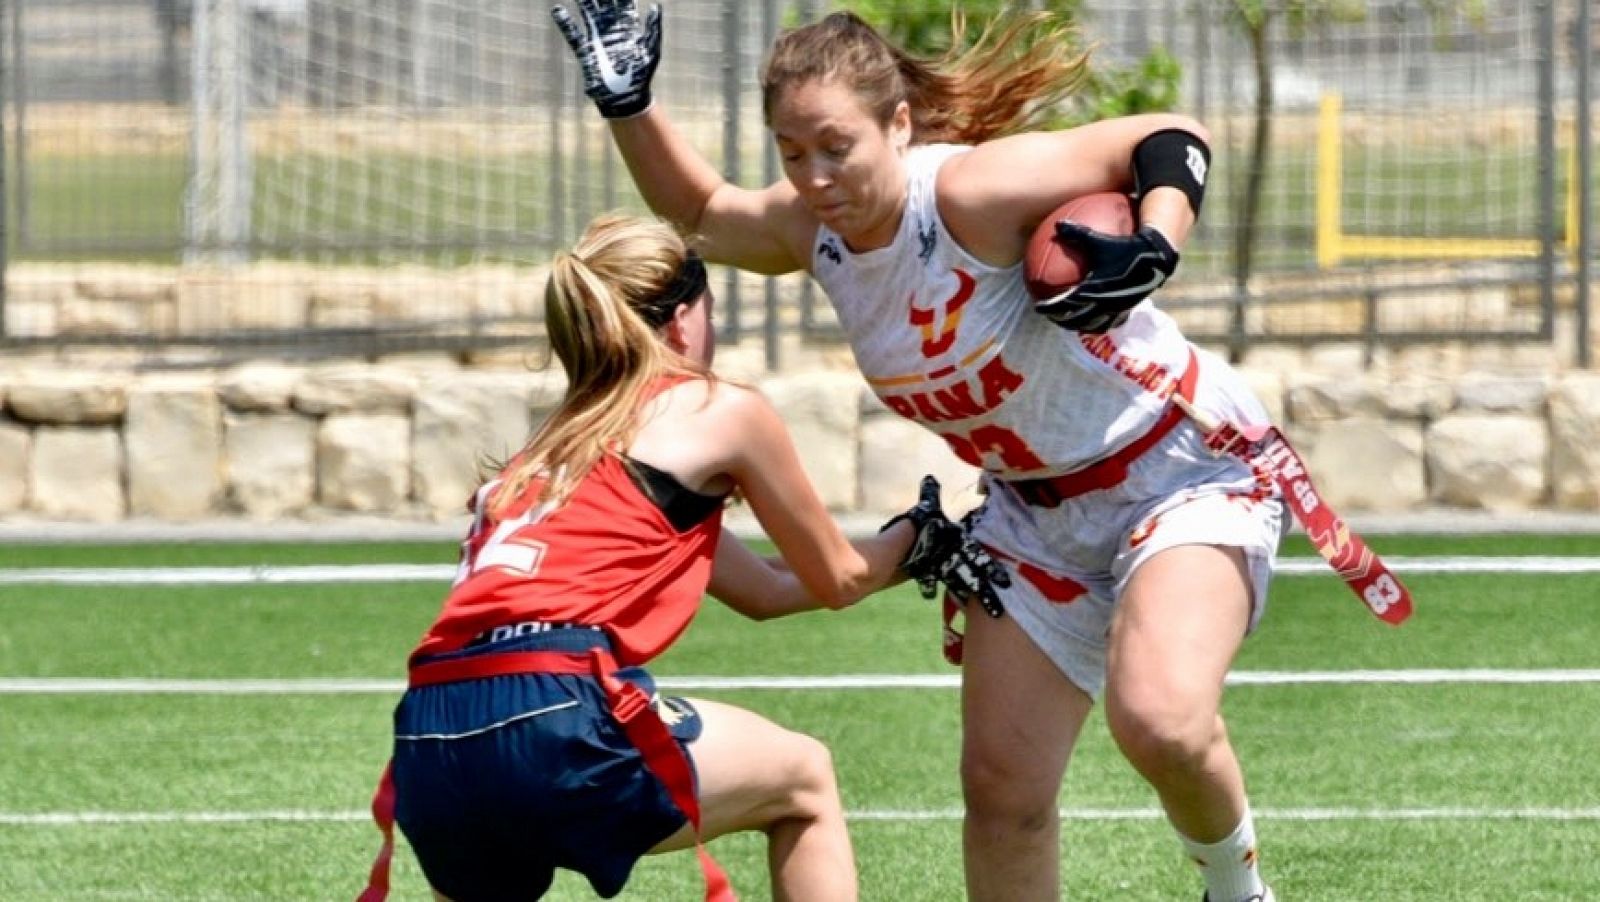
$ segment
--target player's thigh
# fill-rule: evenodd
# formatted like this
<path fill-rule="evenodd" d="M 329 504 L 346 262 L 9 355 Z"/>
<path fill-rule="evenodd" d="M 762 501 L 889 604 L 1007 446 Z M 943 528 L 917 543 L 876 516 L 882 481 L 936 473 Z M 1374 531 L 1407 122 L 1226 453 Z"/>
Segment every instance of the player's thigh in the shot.
<path fill-rule="evenodd" d="M 1113 619 L 1107 659 L 1107 705 L 1163 706 L 1192 711 L 1214 710 L 1219 705 L 1223 680 L 1247 633 L 1251 610 L 1251 576 L 1245 551 L 1233 546 L 1179 545 L 1161 551 L 1142 563 L 1128 580 Z"/>
<path fill-rule="evenodd" d="M 1013 799 L 1054 798 L 1072 750 L 1094 700 L 1071 682 L 1011 617 L 992 618 L 980 615 L 968 618 L 964 647 L 962 686 L 962 777 L 968 794 L 1003 795 Z"/>
<path fill-rule="evenodd" d="M 784 818 L 811 815 L 820 806 L 837 810 L 839 801 L 829 752 L 819 740 L 780 726 L 744 708 L 695 698 L 692 702 L 702 721 L 702 733 L 689 747 L 697 774 L 703 838 L 707 839 L 731 832 L 764 828 Z M 663 852 L 694 846 L 694 835 L 687 826 L 650 851 Z"/>

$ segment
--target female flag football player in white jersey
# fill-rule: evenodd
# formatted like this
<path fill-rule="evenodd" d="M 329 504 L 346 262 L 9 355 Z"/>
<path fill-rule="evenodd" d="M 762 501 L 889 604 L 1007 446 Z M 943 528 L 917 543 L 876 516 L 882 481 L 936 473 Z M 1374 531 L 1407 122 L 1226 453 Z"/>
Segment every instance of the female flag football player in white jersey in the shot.
<path fill-rule="evenodd" d="M 1030 131 L 1035 113 L 1072 90 L 1085 70 L 1062 23 L 1047 13 L 1013 13 L 990 25 L 972 48 L 930 62 L 909 57 L 853 14 L 841 12 L 779 36 L 761 73 L 764 112 L 787 178 L 757 191 L 730 184 L 679 134 L 649 92 L 661 45 L 660 8 L 642 18 L 632 0 L 578 0 L 579 23 L 564 7 L 552 11 L 582 67 L 586 84 L 650 208 L 694 234 L 706 259 L 761 273 L 808 272 L 828 293 L 866 379 L 887 406 L 940 435 L 961 458 L 981 469 L 987 500 L 972 522 L 973 535 L 1012 568 L 1011 585 L 1000 591 L 1005 615 L 966 618 L 961 777 L 965 799 L 964 852 L 968 896 L 978 901 L 1060 899 L 1058 795 L 1071 750 L 1095 699 L 1103 695 L 1109 727 L 1121 751 L 1155 790 L 1188 855 L 1200 863 L 1210 902 L 1272 899 L 1258 872 L 1255 834 L 1241 770 L 1219 711 L 1224 677 L 1245 635 L 1258 622 L 1285 517 L 1276 485 L 1237 457 L 1211 455 L 1179 402 L 1226 422 L 1265 423 L 1265 412 L 1223 360 L 1195 348 L 1146 297 L 1172 273 L 1201 203 L 1208 152 L 1204 128 L 1179 114 L 1130 116 L 1054 132 Z M 1044 303 L 1028 296 L 1020 263 L 1034 227 L 1067 199 L 1110 189 L 1137 194 L 1138 231 L 1122 238 L 1062 225 L 1064 236 L 1087 244 L 1091 268 L 1080 286 Z"/>

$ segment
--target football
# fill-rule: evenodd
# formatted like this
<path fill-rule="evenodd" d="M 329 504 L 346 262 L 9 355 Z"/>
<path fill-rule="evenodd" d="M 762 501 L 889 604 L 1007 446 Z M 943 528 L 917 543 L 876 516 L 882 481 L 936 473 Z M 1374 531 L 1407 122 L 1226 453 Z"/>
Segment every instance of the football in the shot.
<path fill-rule="evenodd" d="M 1024 261 L 1024 276 L 1027 289 L 1036 300 L 1048 299 L 1078 284 L 1087 269 L 1084 257 L 1077 249 L 1057 239 L 1054 226 L 1058 220 L 1069 219 L 1100 232 L 1115 235 L 1131 235 L 1135 228 L 1135 215 L 1130 196 L 1119 192 L 1104 192 L 1085 195 L 1070 200 L 1042 219 L 1026 246 Z"/>

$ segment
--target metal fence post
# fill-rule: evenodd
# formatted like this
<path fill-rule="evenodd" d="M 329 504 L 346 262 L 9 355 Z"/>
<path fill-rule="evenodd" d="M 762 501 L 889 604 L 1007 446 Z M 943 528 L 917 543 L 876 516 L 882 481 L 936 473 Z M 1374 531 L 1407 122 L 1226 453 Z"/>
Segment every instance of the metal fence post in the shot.
<path fill-rule="evenodd" d="M 1593 38 L 1592 3 L 1587 0 L 1578 0 L 1576 27 L 1578 45 L 1576 49 L 1577 69 L 1576 101 L 1577 169 L 1579 182 L 1576 187 L 1578 208 L 1575 311 L 1577 340 L 1576 365 L 1586 369 L 1592 365 L 1590 326 L 1592 227 L 1592 117 Z"/>
<path fill-rule="evenodd" d="M 17 249 L 26 249 L 30 244 L 30 210 L 28 156 L 26 137 L 27 107 L 23 5 L 25 0 L 10 0 L 10 12 L 12 39 L 11 93 L 13 104 L 15 138 L 12 149 L 14 161 L 13 193 L 16 199 L 15 207 L 16 219 L 14 224 Z"/>
<path fill-rule="evenodd" d="M 780 368 L 779 339 L 780 334 L 778 285 L 774 277 L 768 276 L 764 281 L 764 315 L 763 334 L 766 369 L 770 372 L 776 372 Z M 761 19 L 762 51 L 774 41 L 778 30 L 777 0 L 762 0 Z M 762 156 L 762 178 L 764 184 L 771 184 L 779 178 L 775 142 L 761 134 Z"/>
<path fill-rule="evenodd" d="M 204 0 L 195 4 L 192 88 L 192 114 L 190 177 L 185 199 L 185 261 L 239 263 L 246 259 L 250 250 L 253 185 L 251 153 L 245 133 L 247 125 L 246 77 L 249 65 L 246 18 L 241 0 Z"/>
<path fill-rule="evenodd" d="M 1535 5 L 1538 17 L 1537 29 L 1540 52 L 1537 77 L 1538 87 L 1537 140 L 1538 172 L 1540 302 L 1541 316 L 1540 339 L 1549 340 L 1554 334 L 1554 277 L 1556 212 L 1555 187 L 1555 16 L 1553 0 L 1539 0 Z"/>
<path fill-rule="evenodd" d="M 722 65 L 724 99 L 723 148 L 724 159 L 723 176 L 732 184 L 739 184 L 741 177 L 740 143 L 741 97 L 740 84 L 743 66 L 741 50 L 744 0 L 725 0 L 722 13 L 723 33 Z M 724 308 L 727 312 L 725 337 L 731 342 L 737 342 L 742 335 L 739 284 L 740 275 L 735 267 L 727 267 L 724 295 Z"/>
<path fill-rule="evenodd" d="M 0 339 L 7 337 L 6 314 L 6 291 L 9 235 L 8 227 L 8 196 L 6 178 L 6 146 L 3 125 L 0 125 Z M 4 122 L 6 77 L 4 54 L 0 52 L 0 123 Z M 21 0 L 0 0 L 0 4 L 20 4 Z"/>
<path fill-rule="evenodd" d="M 1211 47 L 1210 32 L 1210 24 L 1207 17 L 1205 0 L 1196 0 L 1193 6 L 1194 44 L 1195 62 L 1193 68 L 1194 95 L 1193 100 L 1195 117 L 1204 122 L 1208 112 L 1208 81 L 1211 77 L 1210 52 Z"/>
<path fill-rule="evenodd" d="M 179 29 L 180 13 L 178 0 L 156 0 L 157 16 L 161 32 L 162 54 L 159 76 L 163 101 L 172 106 L 178 106 L 183 100 L 180 91 L 180 63 L 178 59 L 178 48 L 177 33 Z"/>
<path fill-rule="evenodd" d="M 799 305 L 801 334 L 806 337 L 812 336 L 817 328 L 815 311 L 816 303 L 816 284 L 808 275 L 804 280 L 800 292 Z M 797 11 L 801 24 L 811 24 L 817 20 L 817 0 L 799 0 Z"/>
<path fill-rule="evenodd" d="M 563 74 L 568 52 L 564 39 L 556 28 L 550 26 L 546 31 L 546 51 L 547 67 L 545 84 L 548 145 L 549 193 L 546 199 L 549 217 L 548 250 L 552 252 L 568 242 L 564 187 L 566 183 L 563 161 L 562 121 L 566 106 Z"/>

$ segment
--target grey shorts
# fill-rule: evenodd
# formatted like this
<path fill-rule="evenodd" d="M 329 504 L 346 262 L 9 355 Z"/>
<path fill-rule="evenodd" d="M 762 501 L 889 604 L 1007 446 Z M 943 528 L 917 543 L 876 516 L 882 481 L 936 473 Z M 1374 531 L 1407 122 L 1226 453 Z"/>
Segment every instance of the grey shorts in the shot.
<path fill-rule="evenodd" d="M 1262 616 L 1277 548 L 1288 525 L 1285 507 L 1271 481 L 1234 456 L 1215 457 L 1203 446 L 1200 431 L 1188 419 L 1130 465 L 1128 476 L 1120 485 L 1070 498 L 1055 507 L 1031 506 L 1000 480 L 984 475 L 988 497 L 975 519 L 974 537 L 1004 558 L 1012 574 L 1012 586 L 1000 591 L 1007 613 L 1075 685 L 1097 698 L 1104 687 L 1107 640 L 1116 603 L 1133 572 L 1153 555 L 1175 546 L 1197 544 L 1241 548 L 1249 565 L 1252 593 L 1251 630 Z"/>

